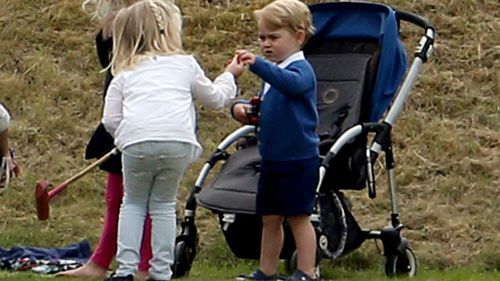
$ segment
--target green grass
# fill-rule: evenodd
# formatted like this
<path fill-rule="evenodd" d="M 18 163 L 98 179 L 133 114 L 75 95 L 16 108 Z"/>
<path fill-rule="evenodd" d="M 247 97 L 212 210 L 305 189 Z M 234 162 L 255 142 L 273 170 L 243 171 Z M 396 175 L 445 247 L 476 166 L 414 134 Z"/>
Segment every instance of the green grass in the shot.
<path fill-rule="evenodd" d="M 377 1 L 424 16 L 434 24 L 437 33 L 434 56 L 425 65 L 400 118 L 394 127 L 393 135 L 401 219 L 408 227 L 401 232 L 409 239 L 421 266 L 416 280 L 500 280 L 500 200 L 500 89 L 499 78 L 500 52 L 497 33 L 500 28 L 500 6 L 497 0 L 384 0 Z M 13 115 L 12 144 L 24 170 L 23 177 L 14 180 L 10 190 L 0 197 L 0 247 L 9 248 L 14 246 L 59 247 L 86 239 L 95 247 L 102 227 L 103 201 L 105 174 L 96 170 L 85 176 L 51 201 L 49 221 L 38 221 L 33 205 L 33 192 L 36 181 L 45 178 L 55 185 L 76 174 L 91 163 L 82 157 L 87 142 L 101 116 L 103 75 L 100 71 L 93 44 L 98 23 L 81 10 L 81 0 L 2 0 L 0 7 L 0 24 L 3 30 L 0 45 L 0 101 L 9 107 Z M 256 50 L 255 23 L 251 12 L 270 0 L 213 0 L 211 5 L 202 0 L 176 0 L 184 15 L 184 45 L 187 52 L 195 54 L 209 77 L 214 77 L 221 72 L 235 49 L 245 47 Z M 197 224 L 200 234 L 200 252 L 190 276 L 182 280 L 231 280 L 232 276 L 252 270 L 255 264 L 234 258 L 221 236 L 217 221 L 208 210 L 198 209 Z M 205 155 L 189 169 L 179 191 L 179 214 L 204 161 L 220 140 L 239 125 L 229 117 L 227 110 L 213 111 L 197 106 L 199 117 L 199 138 L 205 149 Z M 322 262 L 324 276 L 336 280 L 387 280 L 383 275 L 383 258 L 371 244 L 366 243 L 357 251 L 338 261 Z M 374 200 L 368 199 L 365 191 L 347 192 L 353 204 L 354 214 L 361 226 L 379 229 L 388 223 L 390 206 L 386 186 L 386 174 L 378 172 L 378 197 Z M 253 74 L 245 73 L 239 80 L 244 98 L 252 97 L 260 83 Z M 0 281 L 44 280 L 44 275 L 0 271 Z M 420 34 L 403 23 L 402 28 L 410 31 L 402 37 L 410 52 L 416 47 Z M 306 0 L 307 3 L 327 2 L 323 0 Z"/>
<path fill-rule="evenodd" d="M 492 281 L 500 279 L 500 272 L 496 271 L 477 271 L 472 268 L 453 269 L 444 271 L 428 270 L 423 269 L 418 273 L 416 277 L 410 279 L 405 277 L 395 278 L 389 278 L 384 275 L 382 270 L 374 269 L 359 271 L 333 267 L 328 269 L 323 268 L 323 281 L 331 280 L 338 281 L 387 281 L 391 280 L 396 281 L 406 280 L 419 281 Z M 215 266 L 207 263 L 196 263 L 188 276 L 176 279 L 180 281 L 207 281 L 211 280 L 224 281 L 232 281 L 239 274 L 251 272 L 255 265 L 250 262 L 243 262 L 241 263 Z M 68 278 L 49 276 L 24 272 L 14 273 L 0 272 L 0 280 L 7 281 L 31 281 L 35 280 L 84 281 L 101 281 L 101 278 Z"/>

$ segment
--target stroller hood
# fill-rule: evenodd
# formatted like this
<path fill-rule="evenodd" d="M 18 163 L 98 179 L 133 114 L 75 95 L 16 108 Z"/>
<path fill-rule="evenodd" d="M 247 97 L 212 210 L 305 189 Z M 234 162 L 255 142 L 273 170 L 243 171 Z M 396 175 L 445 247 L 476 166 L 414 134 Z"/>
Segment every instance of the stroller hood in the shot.
<path fill-rule="evenodd" d="M 313 5 L 309 6 L 313 16 L 313 23 L 315 27 L 315 34 L 310 40 L 308 44 L 312 44 L 330 39 L 361 39 L 376 40 L 381 48 L 380 58 L 371 101 L 371 108 L 370 121 L 377 121 L 383 114 L 387 108 L 396 92 L 404 74 L 407 64 L 406 51 L 399 39 L 399 28 L 395 11 L 390 7 L 378 4 L 364 3 L 337 2 L 335 3 L 326 3 Z"/>

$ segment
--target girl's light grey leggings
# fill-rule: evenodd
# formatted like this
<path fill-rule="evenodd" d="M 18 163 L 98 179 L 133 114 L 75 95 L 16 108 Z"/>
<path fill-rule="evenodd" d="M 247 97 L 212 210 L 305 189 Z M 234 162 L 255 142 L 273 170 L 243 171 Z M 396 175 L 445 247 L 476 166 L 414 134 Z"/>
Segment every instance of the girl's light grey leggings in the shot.
<path fill-rule="evenodd" d="M 149 278 L 157 280 L 171 280 L 171 266 L 174 260 L 174 247 L 176 232 L 176 197 L 178 186 L 187 167 L 192 160 L 194 145 L 180 142 L 142 142 L 126 147 L 122 152 L 124 187 L 124 197 L 120 211 L 118 227 L 118 245 L 117 256 L 118 268 L 114 275 L 121 276 L 134 275 L 137 270 L 140 257 L 139 252 L 142 239 L 142 233 L 145 217 L 148 212 L 152 220 L 152 244 L 153 256 L 148 274 Z"/>

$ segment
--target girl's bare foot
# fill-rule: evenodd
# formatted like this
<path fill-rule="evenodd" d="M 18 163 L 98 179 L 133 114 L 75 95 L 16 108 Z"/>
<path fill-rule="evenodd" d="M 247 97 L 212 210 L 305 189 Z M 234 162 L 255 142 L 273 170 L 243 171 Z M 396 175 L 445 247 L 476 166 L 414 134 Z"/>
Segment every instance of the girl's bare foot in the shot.
<path fill-rule="evenodd" d="M 141 280 L 145 280 L 148 275 L 148 272 L 146 271 L 137 271 L 136 275 L 134 276 L 138 279 Z"/>
<path fill-rule="evenodd" d="M 107 269 L 101 267 L 94 263 L 90 261 L 78 268 L 70 270 L 57 273 L 55 276 L 74 277 L 105 277 L 107 272 Z"/>

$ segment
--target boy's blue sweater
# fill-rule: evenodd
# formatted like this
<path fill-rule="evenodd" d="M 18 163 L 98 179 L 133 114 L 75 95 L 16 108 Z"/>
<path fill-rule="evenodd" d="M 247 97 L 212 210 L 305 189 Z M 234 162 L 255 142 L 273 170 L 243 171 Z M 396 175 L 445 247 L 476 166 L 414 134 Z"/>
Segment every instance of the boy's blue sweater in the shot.
<path fill-rule="evenodd" d="M 297 160 L 318 157 L 319 153 L 318 147 L 319 139 L 316 133 L 316 128 L 318 124 L 318 114 L 316 104 L 316 97 L 317 85 L 314 70 L 307 60 L 295 60 L 283 69 L 257 56 L 255 63 L 250 66 L 250 70 L 261 78 L 271 86 L 264 96 L 260 109 L 258 137 L 259 141 L 259 150 L 263 160 L 268 161 L 278 161 Z"/>

